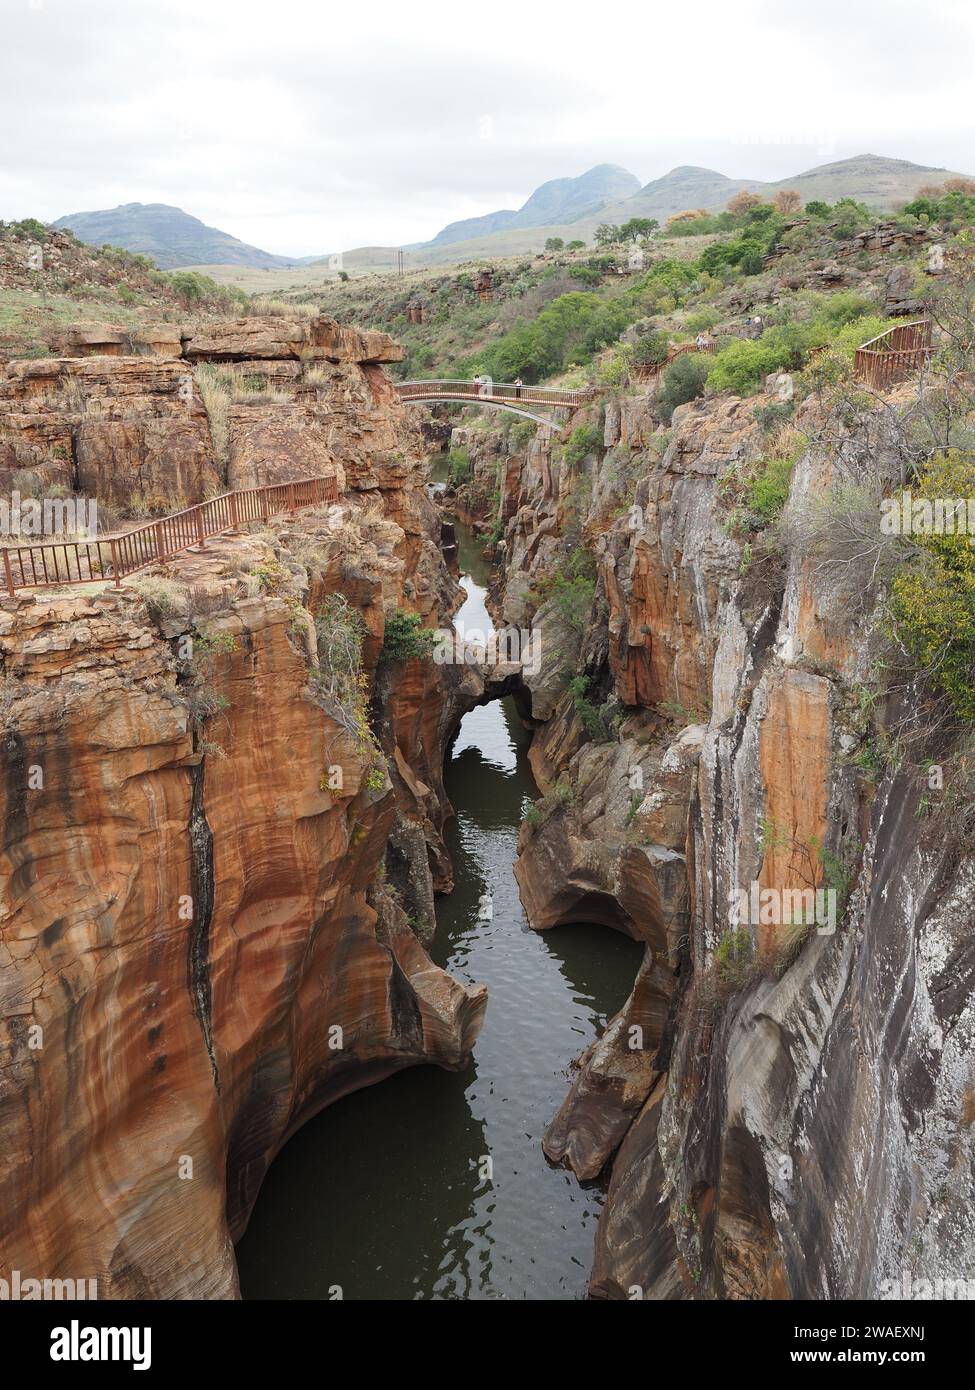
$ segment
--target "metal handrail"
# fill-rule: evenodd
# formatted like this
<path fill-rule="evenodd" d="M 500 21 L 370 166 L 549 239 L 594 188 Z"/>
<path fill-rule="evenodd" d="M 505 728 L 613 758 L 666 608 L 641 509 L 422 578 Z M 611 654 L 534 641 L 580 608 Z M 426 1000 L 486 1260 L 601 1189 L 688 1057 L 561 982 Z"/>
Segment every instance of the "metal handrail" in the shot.
<path fill-rule="evenodd" d="M 896 325 L 864 343 L 856 350 L 854 358 L 854 377 L 875 389 L 882 389 L 900 380 L 923 367 L 930 357 L 932 349 L 932 325 L 931 320 L 923 319 Z"/>
<path fill-rule="evenodd" d="M 692 352 L 696 353 L 715 354 L 718 350 L 717 339 L 709 338 L 702 344 L 698 344 L 695 340 L 671 345 L 668 349 L 667 356 L 663 362 L 637 365 L 637 370 L 642 380 L 652 379 L 673 362 L 677 357 Z"/>
<path fill-rule="evenodd" d="M 580 407 L 591 401 L 596 393 L 594 388 L 574 390 L 490 382 L 479 387 L 469 380 L 443 380 L 395 382 L 394 386 L 400 398 L 406 400 L 437 399 L 466 400 L 491 400 Z"/>
<path fill-rule="evenodd" d="M 204 551 L 206 538 L 237 530 L 244 523 L 268 520 L 273 513 L 339 500 L 336 475 L 326 475 L 299 481 L 232 491 L 122 533 L 88 541 L 70 541 L 2 547 L 5 585 L 11 597 L 19 590 L 95 582 L 111 578 L 117 588 L 124 577 L 193 547 Z"/>

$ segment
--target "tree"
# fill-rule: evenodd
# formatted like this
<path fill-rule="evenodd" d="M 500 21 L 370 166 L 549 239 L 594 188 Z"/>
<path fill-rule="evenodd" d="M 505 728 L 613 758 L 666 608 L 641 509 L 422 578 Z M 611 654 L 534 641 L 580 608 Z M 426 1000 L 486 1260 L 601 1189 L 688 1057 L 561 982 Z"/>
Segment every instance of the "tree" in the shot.
<path fill-rule="evenodd" d="M 762 201 L 760 196 L 748 190 L 741 190 L 730 199 L 726 209 L 736 217 L 743 217 L 752 209 L 761 205 Z"/>
<path fill-rule="evenodd" d="M 544 250 L 552 252 L 559 251 L 564 248 L 564 242 L 562 238 L 558 237 L 548 237 L 544 244 Z"/>
<path fill-rule="evenodd" d="M 619 239 L 620 228 L 616 225 L 608 224 L 600 224 L 596 229 L 594 236 L 595 241 L 597 245 L 607 247 L 616 243 Z"/>
<path fill-rule="evenodd" d="M 773 199 L 773 206 L 776 212 L 783 216 L 791 216 L 798 212 L 802 205 L 802 198 L 798 191 L 790 189 L 783 189 L 778 191 Z"/>
<path fill-rule="evenodd" d="M 643 237 L 647 237 L 659 228 L 659 222 L 655 219 L 636 217 L 630 219 L 619 227 L 619 240 L 625 240 L 636 241 Z"/>
<path fill-rule="evenodd" d="M 586 244 L 583 240 L 575 239 L 570 241 L 567 245 L 567 250 L 575 250 L 584 249 Z"/>
<path fill-rule="evenodd" d="M 831 211 L 831 207 L 827 202 L 820 200 L 813 200 L 805 204 L 805 212 L 810 216 L 821 218 L 827 217 Z"/>

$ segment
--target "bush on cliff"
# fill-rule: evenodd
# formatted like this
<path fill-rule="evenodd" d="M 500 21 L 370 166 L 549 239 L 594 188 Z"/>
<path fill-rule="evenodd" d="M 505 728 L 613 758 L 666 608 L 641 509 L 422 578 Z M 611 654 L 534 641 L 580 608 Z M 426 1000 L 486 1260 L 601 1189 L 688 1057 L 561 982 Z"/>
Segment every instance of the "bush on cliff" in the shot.
<path fill-rule="evenodd" d="M 663 423 L 669 426 L 675 409 L 680 405 L 687 403 L 703 395 L 709 372 L 709 360 L 702 355 L 685 354 L 676 358 L 664 372 L 662 383 L 657 395 L 657 411 Z"/>
<path fill-rule="evenodd" d="M 398 609 L 386 616 L 383 645 L 380 660 L 384 665 L 398 664 L 414 658 L 427 659 L 431 656 L 435 638 L 434 632 L 424 627 L 420 615 L 409 610 Z"/>
<path fill-rule="evenodd" d="M 892 583 L 891 610 L 896 634 L 918 667 L 927 673 L 935 687 L 947 696 L 956 715 L 969 722 L 975 721 L 975 548 L 966 530 L 952 534 L 914 533 L 914 561 L 899 572 Z M 952 451 L 929 462 L 913 491 L 915 504 L 948 499 L 967 499 L 975 496 L 975 461 L 971 456 Z"/>
<path fill-rule="evenodd" d="M 595 424 L 584 424 L 574 428 L 562 450 L 562 457 L 569 469 L 575 471 L 591 453 L 601 447 L 603 438 L 602 432 Z"/>

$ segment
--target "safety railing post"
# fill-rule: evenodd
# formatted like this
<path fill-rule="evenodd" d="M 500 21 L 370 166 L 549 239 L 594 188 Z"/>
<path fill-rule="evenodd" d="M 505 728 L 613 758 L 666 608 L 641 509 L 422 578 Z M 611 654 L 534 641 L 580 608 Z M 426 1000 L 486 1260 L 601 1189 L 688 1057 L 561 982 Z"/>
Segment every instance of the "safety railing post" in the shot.
<path fill-rule="evenodd" d="M 9 595 L 14 598 L 16 593 L 11 563 L 8 549 L 4 546 L 3 551 L 5 579 Z"/>
<path fill-rule="evenodd" d="M 203 551 L 208 550 L 205 541 L 205 533 L 202 513 L 202 509 L 197 509 L 195 514 L 197 535 L 198 539 L 198 550 Z"/>
<path fill-rule="evenodd" d="M 110 551 L 114 582 L 116 588 L 120 587 L 121 577 L 119 570 L 119 566 L 116 541 L 113 537 L 110 541 Z"/>

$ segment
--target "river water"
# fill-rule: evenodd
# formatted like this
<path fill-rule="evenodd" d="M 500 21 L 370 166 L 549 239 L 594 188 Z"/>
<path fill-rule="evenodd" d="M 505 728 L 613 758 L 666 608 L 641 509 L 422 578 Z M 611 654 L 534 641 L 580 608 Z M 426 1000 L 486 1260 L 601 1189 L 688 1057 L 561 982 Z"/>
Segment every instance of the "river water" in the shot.
<path fill-rule="evenodd" d="M 456 890 L 438 901 L 434 960 L 465 981 L 488 984 L 487 1017 L 469 1069 L 452 1075 L 433 1067 L 415 1067 L 343 1099 L 317 1116 L 292 1138 L 268 1173 L 237 1257 L 245 1299 L 326 1299 L 337 1284 L 345 1299 L 572 1299 L 584 1297 L 603 1191 L 549 1165 L 541 1150 L 541 1135 L 567 1093 L 571 1063 L 624 1002 L 640 964 L 641 946 L 604 926 L 573 925 L 536 935 L 527 927 L 512 871 L 519 824 L 536 791 L 526 758 L 529 737 L 509 700 L 478 708 L 466 716 L 448 758 L 444 783 L 456 814 L 445 835 L 455 868 Z M 484 603 L 488 568 L 468 530 L 458 525 L 459 557 L 467 598 L 455 620 L 459 629 L 491 631 Z M 490 897 L 490 919 L 480 904 Z"/>

